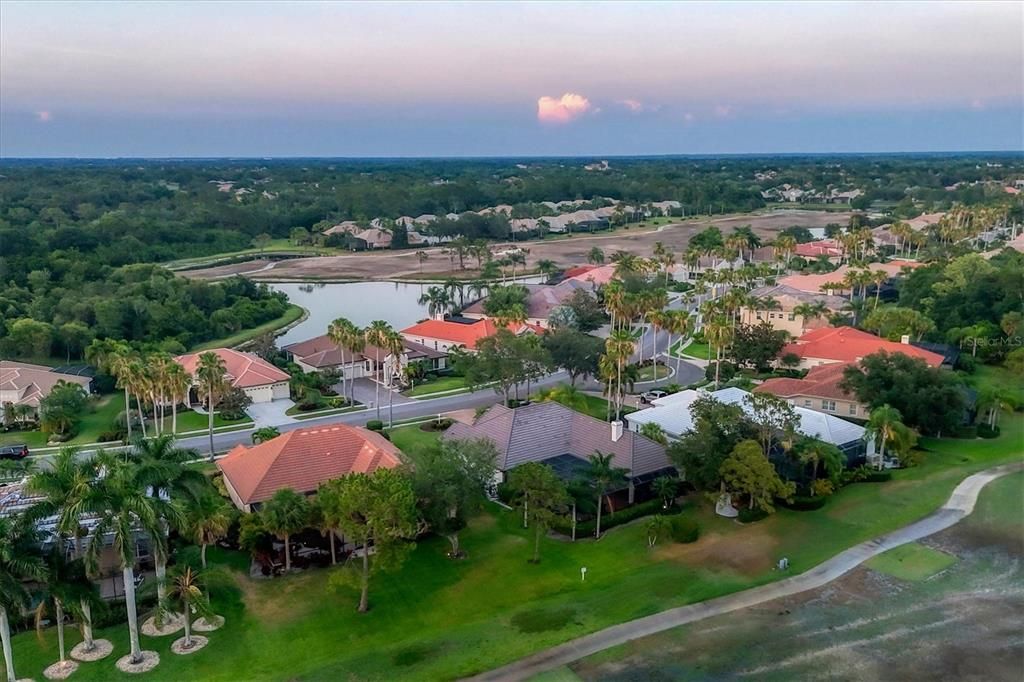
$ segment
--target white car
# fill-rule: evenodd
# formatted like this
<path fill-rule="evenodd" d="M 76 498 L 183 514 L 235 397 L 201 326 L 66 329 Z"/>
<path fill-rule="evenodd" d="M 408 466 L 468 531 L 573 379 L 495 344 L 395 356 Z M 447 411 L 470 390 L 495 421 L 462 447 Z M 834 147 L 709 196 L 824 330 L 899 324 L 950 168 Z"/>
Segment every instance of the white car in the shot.
<path fill-rule="evenodd" d="M 652 403 L 653 401 L 668 395 L 666 391 L 656 389 L 645 392 L 640 395 L 640 401 L 643 403 Z"/>

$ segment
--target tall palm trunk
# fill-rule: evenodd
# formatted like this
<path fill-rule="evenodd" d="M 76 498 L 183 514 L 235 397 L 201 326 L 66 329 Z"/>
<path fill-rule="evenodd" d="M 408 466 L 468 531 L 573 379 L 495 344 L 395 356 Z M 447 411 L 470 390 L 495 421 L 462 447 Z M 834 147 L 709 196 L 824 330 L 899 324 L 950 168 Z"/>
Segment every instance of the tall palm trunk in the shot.
<path fill-rule="evenodd" d="M 286 567 L 286 572 L 290 572 L 291 567 L 290 556 L 290 534 L 284 534 L 285 553 Z"/>
<path fill-rule="evenodd" d="M 158 626 L 162 626 L 162 617 L 166 604 L 166 557 L 162 556 L 163 552 L 157 552 L 155 558 L 155 571 L 156 577 L 158 606 L 156 620 Z"/>
<path fill-rule="evenodd" d="M 7 679 L 11 681 L 17 680 L 13 663 L 13 658 L 10 631 L 8 615 L 4 607 L 0 605 L 0 640 L 2 640 L 2 647 L 6 669 Z"/>
<path fill-rule="evenodd" d="M 82 612 L 82 620 L 81 629 L 83 640 L 83 648 L 85 652 L 92 652 L 95 648 L 95 644 L 93 638 L 93 634 L 91 610 L 91 606 L 86 599 L 82 599 L 80 605 Z"/>
<path fill-rule="evenodd" d="M 202 543 L 201 548 L 201 566 L 204 571 L 207 567 L 206 552 L 208 545 L 207 543 Z"/>
<path fill-rule="evenodd" d="M 192 647 L 193 643 L 191 635 L 191 626 L 189 617 L 187 611 L 184 619 L 184 648 L 188 649 Z"/>
<path fill-rule="evenodd" d="M 177 433 L 177 396 L 172 397 L 172 433 L 175 434 Z"/>
<path fill-rule="evenodd" d="M 375 365 L 374 369 L 375 377 L 375 397 L 376 419 L 380 421 L 380 402 L 379 397 L 380 383 L 381 379 L 378 375 L 380 374 L 380 368 L 379 351 L 375 353 Z"/>
<path fill-rule="evenodd" d="M 131 409 L 129 392 L 127 386 L 125 386 L 124 391 L 127 434 L 127 438 L 130 443 L 131 440 L 132 433 L 131 422 Z"/>
<path fill-rule="evenodd" d="M 368 595 L 369 573 L 369 549 L 368 542 L 364 541 L 363 548 L 363 562 L 361 578 L 361 594 L 358 609 L 359 613 L 368 611 Z"/>
<path fill-rule="evenodd" d="M 147 436 L 145 421 L 145 415 L 144 415 L 142 399 L 140 394 L 135 395 L 137 407 L 140 419 L 140 426 L 142 433 L 143 438 L 146 438 Z"/>
<path fill-rule="evenodd" d="M 347 399 L 347 388 L 348 382 L 347 378 L 345 358 L 345 354 L 344 350 L 341 351 L 342 367 L 341 375 L 342 377 L 342 396 Z"/>
<path fill-rule="evenodd" d="M 603 493 L 599 492 L 597 498 L 597 511 L 596 524 L 595 537 L 599 539 L 601 535 L 602 504 Z"/>
<path fill-rule="evenodd" d="M 134 570 L 132 566 L 128 565 L 123 567 L 123 579 L 125 594 L 125 601 L 127 614 L 130 639 L 130 659 L 131 663 L 136 663 L 140 662 L 142 657 L 139 639 L 138 621 L 135 588 Z"/>
<path fill-rule="evenodd" d="M 209 457 L 211 462 L 215 460 L 213 433 L 214 420 L 213 407 L 213 392 L 211 388 L 208 392 L 207 410 L 208 414 L 208 423 L 209 445 L 210 453 Z"/>
<path fill-rule="evenodd" d="M 55 616 L 58 639 L 59 662 L 64 663 L 66 659 L 64 629 L 64 613 L 62 604 L 59 599 L 55 599 Z"/>
<path fill-rule="evenodd" d="M 336 555 L 335 542 L 336 542 L 334 529 L 329 529 L 329 536 L 331 559 L 332 565 L 335 565 L 337 563 L 336 559 Z"/>

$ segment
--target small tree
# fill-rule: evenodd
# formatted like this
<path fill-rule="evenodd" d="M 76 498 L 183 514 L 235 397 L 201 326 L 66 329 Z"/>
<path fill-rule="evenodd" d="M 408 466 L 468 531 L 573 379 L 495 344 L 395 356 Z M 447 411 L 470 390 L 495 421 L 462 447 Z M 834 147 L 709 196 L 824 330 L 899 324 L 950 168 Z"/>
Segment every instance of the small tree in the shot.
<path fill-rule="evenodd" d="M 645 524 L 645 528 L 647 536 L 648 547 L 652 548 L 656 545 L 658 538 L 667 536 L 671 531 L 671 521 L 668 516 L 660 515 L 656 515 L 649 518 Z"/>
<path fill-rule="evenodd" d="M 566 488 L 551 467 L 537 462 L 529 462 L 516 467 L 509 472 L 508 485 L 514 492 L 517 507 L 523 511 L 524 527 L 534 526 L 534 545 L 531 563 L 540 563 L 540 540 L 542 535 L 558 517 L 565 513 L 569 498 Z"/>
<path fill-rule="evenodd" d="M 195 643 L 192 637 L 191 626 L 192 615 L 199 615 L 207 618 L 213 614 L 202 588 L 201 575 L 187 565 L 178 569 L 173 575 L 169 595 L 170 600 L 181 607 L 181 611 L 184 615 L 184 636 L 181 643 L 181 648 L 186 651 L 192 648 Z"/>
<path fill-rule="evenodd" d="M 310 505 L 306 498 L 293 490 L 288 488 L 283 488 L 275 493 L 263 506 L 260 512 L 264 528 L 284 542 L 285 550 L 286 571 L 290 571 L 291 567 L 290 554 L 290 536 L 306 528 L 310 518 Z"/>
<path fill-rule="evenodd" d="M 357 582 L 360 588 L 359 613 L 369 610 L 368 592 L 371 573 L 376 570 L 390 570 L 398 568 L 415 545 L 410 540 L 414 538 L 417 530 L 415 496 L 411 480 L 401 472 L 391 469 L 378 469 L 371 474 L 351 474 L 324 484 L 336 490 L 337 500 L 338 526 L 347 540 L 362 545 L 361 569 L 356 576 L 347 571 L 335 574 L 331 579 L 332 584 Z M 370 544 L 375 548 L 372 563 L 370 557 Z"/>
<path fill-rule="evenodd" d="M 433 531 L 446 537 L 451 545 L 450 557 L 457 558 L 461 556 L 459 533 L 466 525 L 468 514 L 477 508 L 482 500 L 486 485 L 494 479 L 498 454 L 492 440 L 482 439 L 444 440 L 439 450 L 424 454 L 414 470 L 414 481 L 419 508 L 424 519 Z"/>
<path fill-rule="evenodd" d="M 739 443 L 722 465 L 721 474 L 724 486 L 727 490 L 749 496 L 749 509 L 757 508 L 769 513 L 774 511 L 773 498 L 791 499 L 795 491 L 795 484 L 781 480 L 774 467 L 763 454 L 760 446 L 756 441 L 748 440 Z"/>
<path fill-rule="evenodd" d="M 270 426 L 258 428 L 252 433 L 251 438 L 253 444 L 263 443 L 279 436 L 280 434 L 279 430 L 276 427 Z"/>
<path fill-rule="evenodd" d="M 597 508 L 596 520 L 595 537 L 600 538 L 602 511 L 602 497 L 606 502 L 611 513 L 612 507 L 609 492 L 613 486 L 623 484 L 626 480 L 628 470 L 613 466 L 614 454 L 606 454 L 597 451 L 588 457 L 588 468 L 587 475 L 597 496 L 596 504 Z"/>
<path fill-rule="evenodd" d="M 226 536 L 235 516 L 234 510 L 225 500 L 215 493 L 210 492 L 190 500 L 185 512 L 185 527 L 191 540 L 201 547 L 201 565 L 204 571 L 207 567 L 206 551 L 208 546 L 215 543 Z"/>
<path fill-rule="evenodd" d="M 673 506 L 679 487 L 679 482 L 677 478 L 669 476 L 661 476 L 652 481 L 652 489 L 658 497 L 662 500 L 664 510 Z"/>

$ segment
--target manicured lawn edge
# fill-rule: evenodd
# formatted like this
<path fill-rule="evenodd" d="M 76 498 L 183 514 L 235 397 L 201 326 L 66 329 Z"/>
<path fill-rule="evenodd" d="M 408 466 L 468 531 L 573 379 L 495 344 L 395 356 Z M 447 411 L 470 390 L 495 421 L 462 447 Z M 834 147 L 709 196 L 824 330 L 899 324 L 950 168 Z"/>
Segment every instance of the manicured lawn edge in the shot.
<path fill-rule="evenodd" d="M 241 331 L 228 337 L 207 341 L 196 346 L 191 350 L 195 352 L 224 347 L 229 348 L 240 346 L 264 334 L 275 331 L 294 324 L 305 318 L 309 314 L 303 307 L 291 303 L 285 313 L 280 317 L 253 328 Z"/>

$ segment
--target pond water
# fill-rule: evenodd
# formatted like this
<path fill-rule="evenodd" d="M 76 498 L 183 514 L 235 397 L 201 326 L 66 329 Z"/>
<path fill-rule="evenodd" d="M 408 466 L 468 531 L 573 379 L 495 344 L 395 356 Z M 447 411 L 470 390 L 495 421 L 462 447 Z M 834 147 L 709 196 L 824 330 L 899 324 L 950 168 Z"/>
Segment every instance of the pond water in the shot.
<path fill-rule="evenodd" d="M 381 281 L 344 283 L 276 283 L 268 285 L 273 289 L 287 294 L 290 301 L 308 310 L 308 317 L 276 339 L 279 347 L 325 334 L 328 326 L 337 317 L 346 317 L 357 326 L 365 327 L 375 320 L 385 320 L 397 331 L 429 316 L 426 306 L 418 303 L 418 298 L 430 287 L 438 282 L 412 283 Z M 523 283 L 537 283 L 541 278 L 533 277 L 518 280 Z"/>

